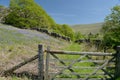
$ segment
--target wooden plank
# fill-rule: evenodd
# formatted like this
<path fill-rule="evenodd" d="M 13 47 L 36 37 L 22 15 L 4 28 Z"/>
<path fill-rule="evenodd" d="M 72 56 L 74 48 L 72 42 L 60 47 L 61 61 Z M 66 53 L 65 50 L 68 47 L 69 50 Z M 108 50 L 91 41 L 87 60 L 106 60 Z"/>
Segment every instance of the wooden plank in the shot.
<path fill-rule="evenodd" d="M 78 63 L 81 63 L 90 62 L 101 63 L 105 62 L 105 60 L 83 60 Z M 70 62 L 74 60 L 68 59 L 62 59 L 62 61 L 66 62 Z M 57 59 L 50 59 L 50 61 L 58 62 L 57 61 Z M 111 61 L 112 64 L 112 62 L 115 63 L 115 61 Z"/>
<path fill-rule="evenodd" d="M 87 67 L 85 66 L 81 67 L 77 66 L 73 66 L 72 69 L 97 69 L 99 67 Z M 68 66 L 53 66 L 50 68 L 66 68 Z"/>
<path fill-rule="evenodd" d="M 62 73 L 62 74 L 70 76 L 68 75 L 77 75 L 75 74 L 80 75 L 84 75 L 85 76 L 91 74 L 89 73 L 74 73 L 70 72 L 72 73 Z M 101 72 L 95 74 L 92 76 L 99 75 L 107 75 L 103 72 L 99 73 Z M 50 72 L 49 74 L 53 75 L 57 73 L 54 72 Z M 110 73 L 113 75 L 115 73 Z"/>
<path fill-rule="evenodd" d="M 46 52 L 48 52 L 52 54 L 60 54 L 73 55 L 85 55 L 86 53 L 86 55 L 99 56 L 114 56 L 114 54 L 113 53 L 109 53 L 99 52 L 81 52 L 69 51 L 52 51 L 54 50 L 48 51 L 46 49 Z"/>
<path fill-rule="evenodd" d="M 88 75 L 92 72 L 72 72 L 68 73 L 65 72 L 61 74 L 65 74 L 68 75 L 66 74 L 70 75 L 68 74 L 73 75 L 71 74 L 76 75 L 74 74 L 83 75 Z M 98 72 L 95 74 L 102 75 L 108 75 L 104 72 Z M 59 72 L 57 72 L 49 72 L 49 74 L 55 74 Z M 115 73 L 111 72 L 109 73 L 113 75 Z"/>
<path fill-rule="evenodd" d="M 39 48 L 38 55 L 38 80 L 44 80 L 44 56 L 43 49 L 43 45 L 38 45 L 38 50 Z"/>
<path fill-rule="evenodd" d="M 73 66 L 72 69 L 98 69 L 99 67 L 98 66 L 96 67 L 97 66 L 93 67 L 87 66 L 89 67 L 83 66 Z M 60 69 L 68 67 L 66 66 L 53 66 L 50 68 L 55 68 L 58 69 L 56 68 Z M 104 68 L 111 69 L 115 69 L 115 67 L 112 67 L 108 66 Z"/>
<path fill-rule="evenodd" d="M 7 74 L 12 73 L 16 70 L 20 68 L 28 63 L 33 61 L 34 60 L 38 58 L 38 55 L 33 56 L 35 57 L 29 58 L 30 59 L 23 61 L 25 62 L 22 62 L 15 66 L 5 71 L 4 74 Z"/>

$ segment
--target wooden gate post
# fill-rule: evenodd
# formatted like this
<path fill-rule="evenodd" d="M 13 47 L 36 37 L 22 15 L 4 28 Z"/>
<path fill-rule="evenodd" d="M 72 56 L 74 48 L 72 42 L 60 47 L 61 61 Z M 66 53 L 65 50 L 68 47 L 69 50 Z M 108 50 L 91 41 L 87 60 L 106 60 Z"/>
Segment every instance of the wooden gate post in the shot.
<path fill-rule="evenodd" d="M 120 46 L 117 46 L 116 49 L 116 62 L 115 75 L 115 79 L 119 78 L 120 76 Z"/>
<path fill-rule="evenodd" d="M 48 45 L 46 55 L 46 65 L 45 74 L 46 72 L 45 76 L 45 80 L 50 80 L 49 71 L 49 63 L 50 55 L 49 50 L 50 52 L 50 47 Z"/>
<path fill-rule="evenodd" d="M 44 58 L 43 45 L 38 45 L 38 50 L 39 48 L 38 53 L 38 80 L 44 80 Z"/>

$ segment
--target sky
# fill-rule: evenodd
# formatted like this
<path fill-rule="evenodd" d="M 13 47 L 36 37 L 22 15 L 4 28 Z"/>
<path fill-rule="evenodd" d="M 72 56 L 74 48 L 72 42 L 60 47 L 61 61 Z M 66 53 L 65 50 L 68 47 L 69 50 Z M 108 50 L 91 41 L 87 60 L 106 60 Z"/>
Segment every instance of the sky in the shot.
<path fill-rule="evenodd" d="M 71 25 L 80 24 L 90 24 L 95 23 L 104 22 L 105 17 L 111 13 L 111 9 L 116 5 L 120 5 L 120 0 L 35 0 L 35 2 L 39 4 L 47 13 L 49 15 L 54 19 L 56 23 L 61 24 L 67 24 Z M 0 5 L 8 6 L 10 0 L 0 0 Z"/>

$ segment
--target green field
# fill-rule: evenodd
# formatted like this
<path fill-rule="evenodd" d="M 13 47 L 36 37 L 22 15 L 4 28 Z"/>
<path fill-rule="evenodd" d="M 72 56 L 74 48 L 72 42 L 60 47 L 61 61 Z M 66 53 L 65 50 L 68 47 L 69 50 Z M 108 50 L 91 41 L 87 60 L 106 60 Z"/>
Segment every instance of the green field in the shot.
<path fill-rule="evenodd" d="M 94 34 L 99 33 L 101 28 L 102 28 L 102 24 L 104 23 L 96 23 L 92 24 L 81 24 L 70 26 L 75 30 L 73 31 L 79 32 L 79 31 L 83 34 L 89 34 L 90 32 Z"/>

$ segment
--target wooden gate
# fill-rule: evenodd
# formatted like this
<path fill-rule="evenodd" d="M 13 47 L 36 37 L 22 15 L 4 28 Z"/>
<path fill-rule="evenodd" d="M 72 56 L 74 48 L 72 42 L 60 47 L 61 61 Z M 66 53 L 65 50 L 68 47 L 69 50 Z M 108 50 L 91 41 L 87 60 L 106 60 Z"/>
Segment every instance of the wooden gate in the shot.
<path fill-rule="evenodd" d="M 45 57 L 46 55 L 44 75 L 44 80 L 116 80 L 114 79 L 118 76 L 120 76 L 118 67 L 120 67 L 119 63 L 120 59 L 115 56 L 119 56 L 116 54 L 110 53 L 94 52 L 83 52 L 67 51 L 58 51 L 50 50 L 49 46 L 46 51 L 44 52 L 46 52 Z M 119 53 L 118 51 L 117 53 Z M 119 49 L 120 51 L 120 48 Z M 120 54 L 119 55 L 120 57 Z"/>
<path fill-rule="evenodd" d="M 50 50 L 49 46 L 47 49 L 48 50 L 43 50 L 43 46 L 39 44 L 38 49 L 39 47 L 38 54 L 33 57 L 23 62 L 22 62 L 15 66 L 5 71 L 4 71 L 3 75 L 8 75 L 12 73 L 16 70 L 28 63 L 36 59 L 38 59 L 38 75 L 37 80 L 114 80 L 120 77 L 120 46 L 116 47 L 116 53 L 111 53 L 93 52 L 84 52 L 66 51 L 58 51 Z"/>

